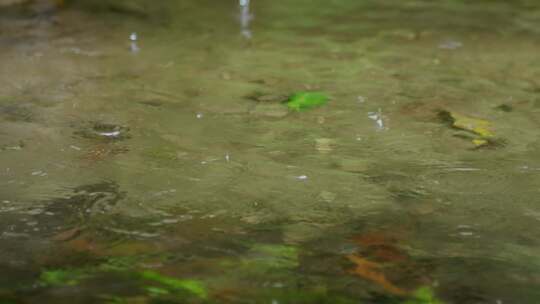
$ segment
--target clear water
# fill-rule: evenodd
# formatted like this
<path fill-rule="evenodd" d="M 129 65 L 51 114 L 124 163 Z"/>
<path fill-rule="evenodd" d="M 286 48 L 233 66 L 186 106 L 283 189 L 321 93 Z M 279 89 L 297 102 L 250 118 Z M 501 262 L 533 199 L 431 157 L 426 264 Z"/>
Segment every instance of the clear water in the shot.
<path fill-rule="evenodd" d="M 540 299 L 540 200 L 540 69 L 539 54 L 540 5 L 535 1 L 252 0 L 247 2 L 198 0 L 126 1 L 71 0 L 62 5 L 44 0 L 31 2 L 0 0 L 0 303 L 497 303 L 538 303 Z M 487 120 L 498 144 L 478 147 L 471 142 L 478 134 L 453 128 L 439 118 L 441 110 Z M 289 111 L 278 97 L 303 90 L 323 92 L 332 99 L 327 105 L 299 113 Z M 256 94 L 268 97 L 253 101 Z"/>

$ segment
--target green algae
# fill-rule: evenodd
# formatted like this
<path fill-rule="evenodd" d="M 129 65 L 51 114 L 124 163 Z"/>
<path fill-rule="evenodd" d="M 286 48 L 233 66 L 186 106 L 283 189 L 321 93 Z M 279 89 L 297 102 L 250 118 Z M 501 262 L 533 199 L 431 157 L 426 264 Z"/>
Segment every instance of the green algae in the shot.
<path fill-rule="evenodd" d="M 144 289 L 152 296 L 162 296 L 170 294 L 169 290 L 162 288 L 150 286 L 149 286 Z"/>
<path fill-rule="evenodd" d="M 86 267 L 71 269 L 59 269 L 43 271 L 40 277 L 40 282 L 47 286 L 76 286 L 84 280 L 90 278 L 97 277 L 101 274 L 113 272 L 125 275 L 134 279 L 140 279 L 157 283 L 164 287 L 151 286 L 143 287 L 148 294 L 155 297 L 167 295 L 174 292 L 182 291 L 186 291 L 200 298 L 205 299 L 209 296 L 204 284 L 198 280 L 179 279 L 163 275 L 153 271 L 133 271 L 134 263 L 139 260 L 135 257 L 118 257 L 109 259 L 105 262 L 95 267 Z"/>
<path fill-rule="evenodd" d="M 201 298 L 208 298 L 208 293 L 206 288 L 202 282 L 195 280 L 179 279 L 163 275 L 153 271 L 144 271 L 140 273 L 142 279 L 156 282 L 161 284 L 170 289 L 178 291 L 183 290 L 188 291 L 196 295 Z"/>
<path fill-rule="evenodd" d="M 40 280 L 43 284 L 53 286 L 74 286 L 78 284 L 82 280 L 91 276 L 85 271 L 78 269 L 58 269 L 56 270 L 49 270 L 42 272 L 41 277 L 40 275 Z"/>

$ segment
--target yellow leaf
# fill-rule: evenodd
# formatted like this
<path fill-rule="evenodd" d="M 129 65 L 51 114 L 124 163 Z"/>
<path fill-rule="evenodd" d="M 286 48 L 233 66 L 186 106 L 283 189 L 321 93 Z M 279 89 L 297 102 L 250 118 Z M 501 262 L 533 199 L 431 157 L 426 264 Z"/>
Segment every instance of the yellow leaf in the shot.
<path fill-rule="evenodd" d="M 472 141 L 475 146 L 479 147 L 489 144 L 489 141 L 484 139 L 473 139 Z"/>
<path fill-rule="evenodd" d="M 472 132 L 484 138 L 488 138 L 495 137 L 491 130 L 491 125 L 489 121 L 481 119 L 471 117 L 467 116 L 454 112 L 448 112 L 448 115 L 452 118 L 453 122 L 452 126 L 456 128 Z"/>

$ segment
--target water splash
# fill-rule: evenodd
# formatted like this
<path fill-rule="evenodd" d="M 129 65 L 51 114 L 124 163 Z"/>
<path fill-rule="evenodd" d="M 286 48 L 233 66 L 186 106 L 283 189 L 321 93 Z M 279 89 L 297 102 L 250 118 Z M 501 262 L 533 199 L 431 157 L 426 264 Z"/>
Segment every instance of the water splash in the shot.
<path fill-rule="evenodd" d="M 137 43 L 138 39 L 138 35 L 136 32 L 132 32 L 129 37 L 130 43 L 130 50 L 132 53 L 136 53 L 140 51 L 140 49 Z"/>
<path fill-rule="evenodd" d="M 377 109 L 379 110 L 376 112 L 369 112 L 368 114 L 368 118 L 369 118 L 374 121 L 375 121 L 376 129 L 379 130 L 384 130 L 386 129 L 385 124 L 383 120 L 383 115 L 381 109 Z"/>
<path fill-rule="evenodd" d="M 241 34 L 247 39 L 251 39 L 252 37 L 252 32 L 250 28 L 250 24 L 254 17 L 251 13 L 250 10 L 250 0 L 239 0 L 239 4 L 240 14 L 239 18 L 240 20 Z"/>

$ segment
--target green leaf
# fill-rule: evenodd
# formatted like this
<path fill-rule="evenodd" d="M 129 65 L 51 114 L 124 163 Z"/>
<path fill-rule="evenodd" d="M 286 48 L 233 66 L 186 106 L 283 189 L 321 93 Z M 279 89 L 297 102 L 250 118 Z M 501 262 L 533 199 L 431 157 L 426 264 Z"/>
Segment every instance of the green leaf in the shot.
<path fill-rule="evenodd" d="M 320 106 L 325 104 L 328 102 L 328 98 L 325 94 L 318 92 L 299 92 L 292 95 L 287 101 L 287 106 L 292 110 L 297 111 L 301 111 Z"/>
<path fill-rule="evenodd" d="M 169 295 L 167 294 L 171 293 L 166 289 L 161 288 L 157 287 L 153 287 L 151 286 L 145 288 L 148 293 L 153 296 Z"/>
<path fill-rule="evenodd" d="M 89 277 L 90 276 L 82 271 L 78 270 L 48 270 L 50 271 L 45 271 L 41 274 L 40 279 L 44 284 L 54 286 L 70 286 L 77 285 L 81 279 Z"/>
<path fill-rule="evenodd" d="M 192 280 L 186 280 L 178 279 L 171 277 L 165 276 L 153 271 L 145 271 L 141 273 L 141 277 L 147 280 L 157 282 L 169 288 L 176 290 L 186 290 L 202 298 L 207 298 L 208 295 L 205 287 L 200 281 Z"/>
<path fill-rule="evenodd" d="M 403 303 L 404 304 L 444 304 L 444 303 L 436 298 L 433 291 L 430 287 L 421 287 L 414 292 L 411 298 Z"/>

